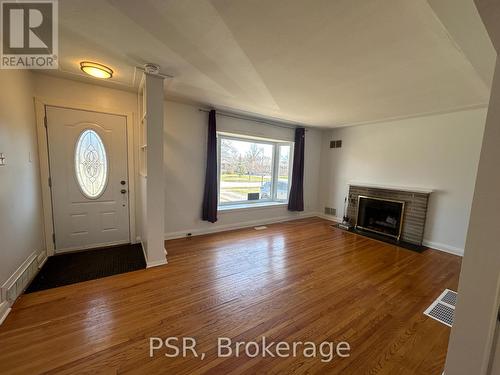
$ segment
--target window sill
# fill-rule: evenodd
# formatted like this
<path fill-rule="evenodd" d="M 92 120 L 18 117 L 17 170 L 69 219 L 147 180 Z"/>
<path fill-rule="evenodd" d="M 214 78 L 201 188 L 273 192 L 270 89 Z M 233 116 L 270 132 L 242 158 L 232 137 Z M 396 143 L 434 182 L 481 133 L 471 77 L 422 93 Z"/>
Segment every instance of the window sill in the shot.
<path fill-rule="evenodd" d="M 230 205 L 218 206 L 218 212 L 220 213 L 238 211 L 243 210 L 256 209 L 260 209 L 286 206 L 289 204 L 286 202 L 264 202 L 260 203 L 250 203 L 238 204 Z"/>

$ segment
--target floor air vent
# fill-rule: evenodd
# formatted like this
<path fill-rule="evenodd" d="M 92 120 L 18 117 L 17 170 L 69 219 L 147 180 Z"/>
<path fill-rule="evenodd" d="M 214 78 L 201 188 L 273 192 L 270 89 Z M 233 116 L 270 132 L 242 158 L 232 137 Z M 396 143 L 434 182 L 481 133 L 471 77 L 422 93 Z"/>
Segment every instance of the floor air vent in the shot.
<path fill-rule="evenodd" d="M 256 230 L 263 230 L 267 229 L 267 226 L 257 226 L 253 228 Z"/>
<path fill-rule="evenodd" d="M 453 325 L 455 308 L 456 303 L 457 293 L 451 290 L 447 289 L 431 304 L 424 314 L 450 327 Z"/>
<path fill-rule="evenodd" d="M 442 296 L 441 301 L 445 303 L 454 307 L 456 306 L 457 293 L 453 291 L 449 290 L 445 290 L 446 293 Z"/>

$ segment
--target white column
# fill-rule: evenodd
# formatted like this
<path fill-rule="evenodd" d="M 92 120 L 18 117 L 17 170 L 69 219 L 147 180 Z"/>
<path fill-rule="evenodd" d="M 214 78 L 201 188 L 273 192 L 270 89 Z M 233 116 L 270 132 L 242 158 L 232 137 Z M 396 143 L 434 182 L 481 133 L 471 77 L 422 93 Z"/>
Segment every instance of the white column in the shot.
<path fill-rule="evenodd" d="M 497 316 L 500 302 L 499 298 L 500 284 L 500 247 L 499 243 L 500 183 L 500 59 L 497 64 L 484 134 L 465 250 L 460 279 L 455 320 L 451 333 L 445 373 L 451 375 L 475 375 L 496 374 L 491 367 L 494 359 L 493 344 L 497 322 Z M 495 0 L 476 0 L 481 16 L 498 51 L 500 47 L 500 4 Z"/>
<path fill-rule="evenodd" d="M 144 87 L 145 103 L 145 119 L 147 123 L 147 172 L 146 195 L 146 206 L 147 246 L 146 250 L 147 262 L 147 266 L 151 267 L 167 263 L 164 242 L 165 205 L 164 172 L 164 102 L 163 77 L 151 74 L 145 73 L 145 83 Z"/>

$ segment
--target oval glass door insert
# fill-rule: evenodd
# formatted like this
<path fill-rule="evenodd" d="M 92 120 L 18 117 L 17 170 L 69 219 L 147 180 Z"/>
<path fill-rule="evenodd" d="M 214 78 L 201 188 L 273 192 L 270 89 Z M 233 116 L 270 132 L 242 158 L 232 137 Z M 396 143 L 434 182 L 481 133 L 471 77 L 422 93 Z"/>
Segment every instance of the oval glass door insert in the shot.
<path fill-rule="evenodd" d="M 75 151 L 75 172 L 78 184 L 83 194 L 90 199 L 97 199 L 102 195 L 106 187 L 108 176 L 108 167 L 106 151 L 104 144 L 100 136 L 94 130 L 86 129 L 80 135 L 76 144 Z"/>

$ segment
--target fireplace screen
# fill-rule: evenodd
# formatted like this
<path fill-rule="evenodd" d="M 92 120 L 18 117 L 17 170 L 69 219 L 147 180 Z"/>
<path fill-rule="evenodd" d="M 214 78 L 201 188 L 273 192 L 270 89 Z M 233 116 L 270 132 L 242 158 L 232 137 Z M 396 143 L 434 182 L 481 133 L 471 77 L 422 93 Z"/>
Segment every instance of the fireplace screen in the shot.
<path fill-rule="evenodd" d="M 378 233 L 399 239 L 401 232 L 403 217 L 405 203 L 402 201 L 387 200 L 383 199 L 364 196 L 358 196 L 358 208 L 356 228 L 362 229 Z"/>

